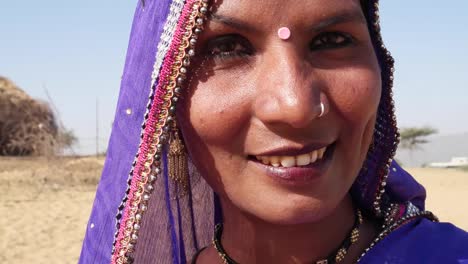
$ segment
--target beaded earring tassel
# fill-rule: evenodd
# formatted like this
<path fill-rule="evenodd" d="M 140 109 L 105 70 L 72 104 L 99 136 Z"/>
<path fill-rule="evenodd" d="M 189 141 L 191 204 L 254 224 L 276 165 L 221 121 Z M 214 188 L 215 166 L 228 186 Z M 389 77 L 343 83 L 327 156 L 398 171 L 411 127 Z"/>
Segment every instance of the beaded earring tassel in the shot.
<path fill-rule="evenodd" d="M 173 128 L 173 130 L 170 137 L 168 159 L 168 168 L 169 176 L 176 185 L 177 190 L 182 193 L 186 193 L 188 190 L 188 167 L 185 149 L 183 142 L 180 138 L 179 133 L 177 128 Z"/>

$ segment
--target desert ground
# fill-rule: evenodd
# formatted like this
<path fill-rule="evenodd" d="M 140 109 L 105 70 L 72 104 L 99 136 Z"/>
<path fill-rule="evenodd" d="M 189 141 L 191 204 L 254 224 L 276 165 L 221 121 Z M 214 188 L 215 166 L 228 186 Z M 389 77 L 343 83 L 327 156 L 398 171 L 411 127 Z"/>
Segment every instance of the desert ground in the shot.
<path fill-rule="evenodd" d="M 103 158 L 88 157 L 70 158 L 8 158 L 2 157 L 0 161 L 0 225 L 0 263 L 24 264 L 35 263 L 39 264 L 44 263 L 50 264 L 77 263 L 85 229 L 93 201 L 96 187 L 104 162 Z M 468 203 L 464 202 L 466 193 L 468 189 L 468 172 L 454 170 L 419 168 L 408 168 L 409 172 L 426 187 L 428 193 L 427 208 L 435 213 L 444 222 L 451 222 L 468 231 Z"/>

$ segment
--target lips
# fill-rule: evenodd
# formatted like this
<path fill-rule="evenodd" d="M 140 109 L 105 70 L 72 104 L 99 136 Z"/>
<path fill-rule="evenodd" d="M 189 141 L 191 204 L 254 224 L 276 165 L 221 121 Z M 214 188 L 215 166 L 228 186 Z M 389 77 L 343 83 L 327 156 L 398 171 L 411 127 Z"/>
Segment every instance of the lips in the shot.
<path fill-rule="evenodd" d="M 322 178 L 326 173 L 333 157 L 336 143 L 330 144 L 321 144 L 297 149 L 291 148 L 282 148 L 267 152 L 261 155 L 250 156 L 249 160 L 253 162 L 255 168 L 272 178 L 276 181 L 287 186 L 293 186 L 297 187 L 302 186 L 309 186 L 309 184 L 315 184 L 317 179 Z"/>
<path fill-rule="evenodd" d="M 328 147 L 323 147 L 317 150 L 313 150 L 308 153 L 297 155 L 273 156 L 255 156 L 256 159 L 266 165 L 277 167 L 284 167 L 288 168 L 291 167 L 306 166 L 310 164 L 317 162 L 323 158 L 326 151 Z"/>

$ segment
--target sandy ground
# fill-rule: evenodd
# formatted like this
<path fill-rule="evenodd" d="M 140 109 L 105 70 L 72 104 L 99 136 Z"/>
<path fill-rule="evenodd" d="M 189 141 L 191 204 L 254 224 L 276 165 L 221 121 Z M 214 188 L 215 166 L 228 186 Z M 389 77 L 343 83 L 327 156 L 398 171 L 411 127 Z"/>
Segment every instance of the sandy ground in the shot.
<path fill-rule="evenodd" d="M 26 264 L 33 263 L 77 263 L 84 232 L 94 198 L 95 187 L 98 180 L 103 163 L 103 158 L 62 158 L 58 160 L 49 160 L 44 158 L 34 159 L 0 158 L 0 216 L 0 263 Z M 439 216 L 442 221 L 449 221 L 468 231 L 468 203 L 464 202 L 464 195 L 468 189 L 468 173 L 452 170 L 414 168 L 409 170 L 420 182 L 426 186 L 428 193 L 427 207 Z"/>
<path fill-rule="evenodd" d="M 94 197 L 95 189 L 103 164 L 103 159 L 89 158 L 52 160 L 44 159 L 22 159 L 0 158 L 0 216 L 0 263 L 26 264 L 33 263 L 67 263 L 77 263 L 81 245 Z"/>
<path fill-rule="evenodd" d="M 467 200 L 468 188 L 468 172 L 451 169 L 410 168 L 406 169 L 422 184 L 426 187 L 427 194 L 426 209 L 433 212 L 437 216 L 438 216 L 441 222 L 450 222 L 463 229 L 468 231 L 468 204 Z"/>

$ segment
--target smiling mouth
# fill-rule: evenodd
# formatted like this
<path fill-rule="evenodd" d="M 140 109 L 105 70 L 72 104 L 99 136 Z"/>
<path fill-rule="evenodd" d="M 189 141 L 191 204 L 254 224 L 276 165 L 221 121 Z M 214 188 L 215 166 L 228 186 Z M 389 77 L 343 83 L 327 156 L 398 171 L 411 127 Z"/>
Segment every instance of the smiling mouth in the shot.
<path fill-rule="evenodd" d="M 324 160 L 331 156 L 335 146 L 335 143 L 326 146 L 303 154 L 297 155 L 288 155 L 276 156 L 272 155 L 258 156 L 249 156 L 249 160 L 250 159 L 256 162 L 262 163 L 264 165 L 273 167 L 278 168 L 284 168 L 303 167 L 307 166 L 308 167 L 320 164 Z"/>

